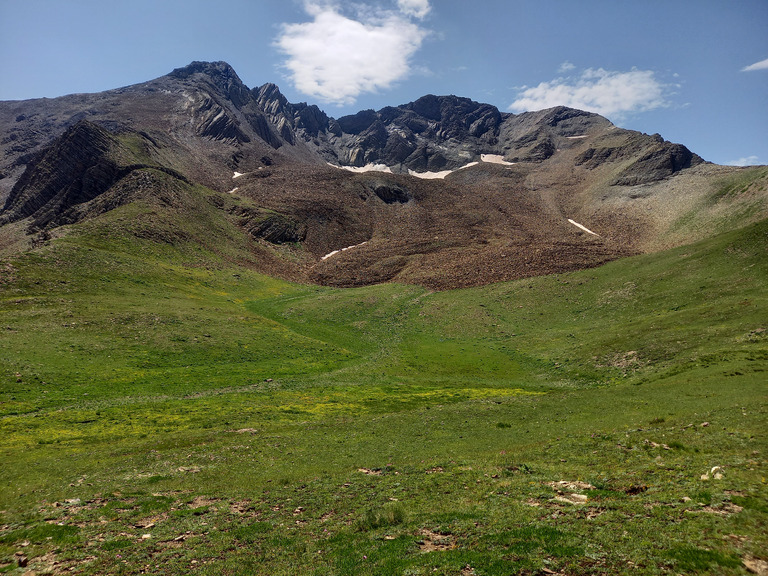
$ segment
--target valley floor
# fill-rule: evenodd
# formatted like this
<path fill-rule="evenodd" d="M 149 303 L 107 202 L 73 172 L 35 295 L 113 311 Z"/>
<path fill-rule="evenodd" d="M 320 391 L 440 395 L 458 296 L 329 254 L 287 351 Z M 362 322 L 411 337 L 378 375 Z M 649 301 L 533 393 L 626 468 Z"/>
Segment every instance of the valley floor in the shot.
<path fill-rule="evenodd" d="M 668 252 L 621 260 L 593 270 L 439 293 L 395 284 L 345 290 L 290 284 L 231 267 L 116 245 L 105 247 L 75 234 L 1 265 L 0 307 L 0 573 L 157 574 L 726 574 L 765 573 L 768 512 L 766 421 L 768 222 Z"/>

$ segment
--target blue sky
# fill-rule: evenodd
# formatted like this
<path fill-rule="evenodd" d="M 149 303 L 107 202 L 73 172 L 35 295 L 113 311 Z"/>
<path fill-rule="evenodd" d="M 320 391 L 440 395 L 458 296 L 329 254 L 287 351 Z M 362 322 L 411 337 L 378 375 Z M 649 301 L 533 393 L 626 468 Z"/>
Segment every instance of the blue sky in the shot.
<path fill-rule="evenodd" d="M 655 134 L 685 145 L 706 159 L 717 163 L 768 164 L 768 8 L 767 0 L 519 0 L 219 0 L 0 0 L 0 100 L 21 99 L 106 90 L 152 79 L 195 60 L 226 60 L 249 87 L 276 82 L 290 101 L 316 103 L 334 118 L 364 109 L 407 103 L 427 93 L 463 95 L 513 113 L 561 104 L 600 112 L 620 126 Z"/>

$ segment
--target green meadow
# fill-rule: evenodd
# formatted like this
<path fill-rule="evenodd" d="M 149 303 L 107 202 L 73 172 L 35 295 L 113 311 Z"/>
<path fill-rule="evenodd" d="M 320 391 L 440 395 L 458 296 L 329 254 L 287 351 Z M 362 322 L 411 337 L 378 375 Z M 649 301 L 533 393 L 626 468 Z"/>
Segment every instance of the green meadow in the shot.
<path fill-rule="evenodd" d="M 259 275 L 240 265 L 235 233 L 225 226 L 213 227 L 207 242 L 159 242 L 143 234 L 142 206 L 130 204 L 22 256 L 0 262 L 0 574 L 263 574 L 276 575 L 743 574 L 768 559 L 767 419 L 768 361 L 768 221 L 664 253 L 629 258 L 586 271 L 445 292 L 394 284 L 344 290 L 295 284 Z"/>

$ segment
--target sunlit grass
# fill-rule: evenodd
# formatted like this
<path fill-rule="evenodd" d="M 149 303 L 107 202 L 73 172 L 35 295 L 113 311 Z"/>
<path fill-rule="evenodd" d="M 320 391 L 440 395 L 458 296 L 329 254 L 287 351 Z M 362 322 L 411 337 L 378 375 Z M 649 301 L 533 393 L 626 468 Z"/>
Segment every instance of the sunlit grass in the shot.
<path fill-rule="evenodd" d="M 12 262 L 15 277 L 0 288 L 0 570 L 22 572 L 15 552 L 23 552 L 38 573 L 69 566 L 80 573 L 319 574 L 495 574 L 555 572 L 573 574 L 743 573 L 741 559 L 764 554 L 768 500 L 765 455 L 768 292 L 766 223 L 662 254 L 628 259 L 583 272 L 440 293 L 409 286 L 389 285 L 343 290 L 297 285 L 259 275 L 210 251 L 130 241 L 93 226 Z M 558 488 L 559 481 L 581 482 L 585 488 Z M 109 218 L 136 217 L 135 209 Z"/>

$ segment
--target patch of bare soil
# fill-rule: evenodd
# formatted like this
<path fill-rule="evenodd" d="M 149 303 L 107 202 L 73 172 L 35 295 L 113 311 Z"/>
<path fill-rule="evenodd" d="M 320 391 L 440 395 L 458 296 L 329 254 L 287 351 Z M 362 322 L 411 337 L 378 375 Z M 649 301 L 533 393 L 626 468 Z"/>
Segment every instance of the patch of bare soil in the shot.
<path fill-rule="evenodd" d="M 210 498 L 202 496 L 197 496 L 187 505 L 191 509 L 195 509 L 213 505 L 220 500 L 215 498 Z"/>
<path fill-rule="evenodd" d="M 423 529 L 418 532 L 422 539 L 418 542 L 420 550 L 423 552 L 428 552 L 444 550 L 450 550 L 456 547 L 455 536 L 448 534 L 441 534 L 427 529 Z"/>
<path fill-rule="evenodd" d="M 713 506 L 704 506 L 698 509 L 686 509 L 685 513 L 707 513 L 722 516 L 729 516 L 741 512 L 743 508 L 734 504 L 725 502 L 721 505 Z"/>
<path fill-rule="evenodd" d="M 254 509 L 253 503 L 247 499 L 242 501 L 234 501 L 229 504 L 230 513 L 238 515 L 242 515 L 257 516 L 258 514 Z"/>
<path fill-rule="evenodd" d="M 61 560 L 52 551 L 42 556 L 31 558 L 26 561 L 22 561 L 23 566 L 19 565 L 22 568 L 27 568 L 27 572 L 23 572 L 23 576 L 33 576 L 38 574 L 55 575 L 77 573 L 79 567 L 96 560 L 96 556 L 90 556 L 77 560 Z"/>

